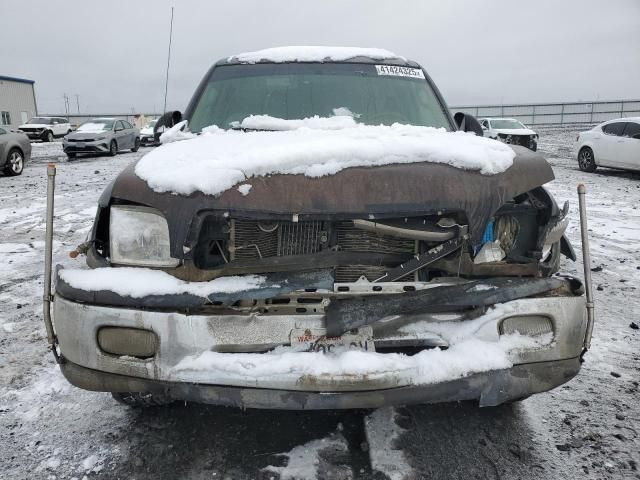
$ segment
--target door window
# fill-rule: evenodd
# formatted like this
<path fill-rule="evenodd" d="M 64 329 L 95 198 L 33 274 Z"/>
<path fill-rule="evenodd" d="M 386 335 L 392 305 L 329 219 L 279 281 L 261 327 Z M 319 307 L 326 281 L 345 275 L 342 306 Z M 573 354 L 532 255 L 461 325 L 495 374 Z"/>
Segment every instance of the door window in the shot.
<path fill-rule="evenodd" d="M 627 122 L 616 122 L 605 125 L 601 128 L 603 132 L 608 135 L 618 136 L 622 136 L 625 126 Z"/>
<path fill-rule="evenodd" d="M 122 121 L 124 128 L 130 129 L 134 127 L 127 121 L 122 120 L 124 121 Z"/>
<path fill-rule="evenodd" d="M 626 137 L 633 138 L 639 135 L 640 135 L 640 123 L 628 122 L 625 127 L 623 135 Z"/>
<path fill-rule="evenodd" d="M 0 135 L 6 134 L 6 131 L 4 129 L 0 128 Z"/>
<path fill-rule="evenodd" d="M 122 120 L 118 120 L 116 124 L 116 128 L 117 130 L 124 129 L 125 127 Z"/>

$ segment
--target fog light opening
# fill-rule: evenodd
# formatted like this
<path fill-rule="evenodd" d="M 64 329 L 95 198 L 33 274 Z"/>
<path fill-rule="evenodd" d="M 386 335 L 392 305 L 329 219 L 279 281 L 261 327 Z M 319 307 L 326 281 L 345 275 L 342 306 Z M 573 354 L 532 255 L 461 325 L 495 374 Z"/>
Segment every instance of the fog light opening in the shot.
<path fill-rule="evenodd" d="M 500 335 L 505 335 L 518 334 L 531 337 L 540 337 L 551 334 L 553 337 L 553 322 L 549 317 L 540 315 L 523 315 L 505 318 L 499 325 L 499 331 Z"/>
<path fill-rule="evenodd" d="M 153 331 L 149 330 L 125 327 L 103 327 L 98 330 L 97 341 L 101 350 L 108 354 L 119 356 L 128 356 L 142 359 L 151 358 L 156 354 L 159 342 L 157 336 Z"/>

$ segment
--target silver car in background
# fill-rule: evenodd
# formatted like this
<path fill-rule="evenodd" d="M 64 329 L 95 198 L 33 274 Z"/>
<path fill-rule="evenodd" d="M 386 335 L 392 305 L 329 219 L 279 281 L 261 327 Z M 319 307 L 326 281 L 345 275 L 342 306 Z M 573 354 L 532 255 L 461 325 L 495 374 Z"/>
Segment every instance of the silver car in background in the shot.
<path fill-rule="evenodd" d="M 141 143 L 144 146 L 156 146 L 160 144 L 159 137 L 161 132 L 160 131 L 156 134 L 155 130 L 155 126 L 158 120 L 159 119 L 153 119 L 146 124 L 140 131 Z M 163 131 L 165 127 L 161 127 Z"/>
<path fill-rule="evenodd" d="M 79 126 L 76 131 L 65 136 L 63 140 L 63 149 L 69 158 L 75 158 L 78 153 L 108 154 L 113 157 L 120 151 L 129 149 L 135 153 L 140 147 L 140 132 L 127 121 L 113 118 L 97 118 L 88 121 Z"/>
<path fill-rule="evenodd" d="M 0 127 L 0 168 L 7 176 L 15 176 L 20 175 L 23 171 L 25 162 L 30 159 L 31 153 L 31 145 L 29 139 L 25 133 L 10 130 L 5 127 Z"/>

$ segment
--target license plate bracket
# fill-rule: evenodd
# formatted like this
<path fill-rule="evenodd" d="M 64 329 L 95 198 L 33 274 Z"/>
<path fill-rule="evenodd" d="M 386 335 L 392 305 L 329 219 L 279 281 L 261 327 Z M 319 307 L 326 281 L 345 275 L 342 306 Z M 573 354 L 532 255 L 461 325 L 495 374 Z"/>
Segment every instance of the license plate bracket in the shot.
<path fill-rule="evenodd" d="M 363 326 L 345 333 L 339 336 L 327 337 L 325 328 L 309 328 L 305 329 L 299 328 L 293 329 L 290 334 L 290 339 L 291 347 L 297 351 L 328 353 L 336 353 L 341 351 L 352 350 L 371 352 L 375 352 L 375 347 L 373 339 L 373 332 L 371 326 Z"/>

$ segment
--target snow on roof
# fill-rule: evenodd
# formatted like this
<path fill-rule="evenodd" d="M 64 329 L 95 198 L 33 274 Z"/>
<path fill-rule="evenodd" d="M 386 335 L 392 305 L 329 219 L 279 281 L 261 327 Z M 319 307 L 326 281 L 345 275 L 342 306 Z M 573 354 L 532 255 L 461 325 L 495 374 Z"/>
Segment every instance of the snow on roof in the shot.
<path fill-rule="evenodd" d="M 373 48 L 351 47 L 315 46 L 284 46 L 249 52 L 234 55 L 228 58 L 228 62 L 237 61 L 243 63 L 257 63 L 261 61 L 278 63 L 289 62 L 309 62 L 342 61 L 357 57 L 365 57 L 376 60 L 393 59 L 407 61 L 404 57 L 399 56 L 385 49 Z"/>
<path fill-rule="evenodd" d="M 157 192 L 170 192 L 187 195 L 197 191 L 216 196 L 237 184 L 245 183 L 252 177 L 279 174 L 301 174 L 312 178 L 332 175 L 351 167 L 373 167 L 385 165 L 425 162 L 446 164 L 456 168 L 478 171 L 483 174 L 489 175 L 503 172 L 511 166 L 515 153 L 508 145 L 486 138 L 463 132 L 449 132 L 437 128 L 396 124 L 389 126 L 374 126 L 355 123 L 351 117 L 321 119 L 315 118 L 291 121 L 262 116 L 245 118 L 239 125 L 258 125 L 265 129 L 276 129 L 283 126 L 294 128 L 286 131 L 248 131 L 224 130 L 214 127 L 205 128 L 201 135 L 185 140 L 166 144 L 143 157 L 135 167 L 135 173 Z M 338 122 L 343 122 L 345 128 L 333 129 Z"/>

